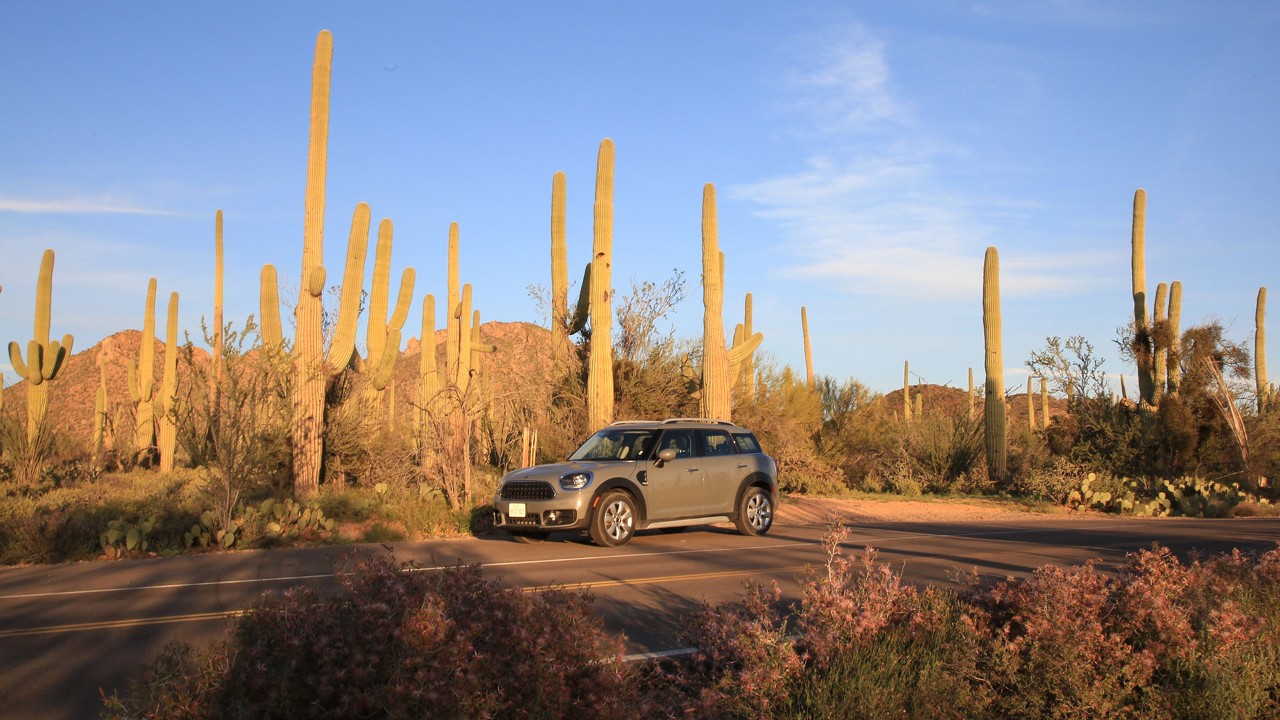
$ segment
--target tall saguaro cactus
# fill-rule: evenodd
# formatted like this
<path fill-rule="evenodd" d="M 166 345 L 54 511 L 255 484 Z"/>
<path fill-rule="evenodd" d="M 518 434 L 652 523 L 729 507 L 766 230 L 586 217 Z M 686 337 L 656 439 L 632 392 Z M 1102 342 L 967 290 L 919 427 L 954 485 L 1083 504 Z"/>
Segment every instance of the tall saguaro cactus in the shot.
<path fill-rule="evenodd" d="M 1257 409 L 1260 414 L 1266 410 L 1266 402 L 1269 391 L 1266 362 L 1265 337 L 1265 321 L 1266 287 L 1261 287 L 1258 291 L 1255 314 L 1255 372 L 1257 403 Z"/>
<path fill-rule="evenodd" d="M 159 444 L 160 470 L 166 472 L 174 468 L 177 432 L 176 419 L 178 335 L 178 314 L 179 296 L 177 292 L 172 292 L 169 298 L 166 331 L 166 337 L 161 396 L 162 412 L 159 422 Z"/>
<path fill-rule="evenodd" d="M 1154 404 L 1158 404 L 1167 389 L 1168 332 L 1167 317 L 1168 287 L 1166 283 L 1158 283 L 1154 301 L 1154 325 L 1155 331 L 1152 338 L 1154 386 L 1153 390 Z"/>
<path fill-rule="evenodd" d="M 393 226 L 389 219 L 383 219 L 380 223 L 375 255 L 375 264 L 369 304 L 366 339 L 368 370 L 372 386 L 379 391 L 385 390 L 394 372 L 395 362 L 398 358 L 403 326 L 406 321 L 412 298 L 416 275 L 413 268 L 405 268 L 402 275 L 395 308 L 391 318 L 386 318 L 388 309 Z"/>
<path fill-rule="evenodd" d="M 1139 404 L 1148 408 L 1155 405 L 1155 374 L 1151 327 L 1147 309 L 1145 266 L 1145 232 L 1146 192 L 1140 188 L 1134 194 L 1131 236 L 1131 276 L 1134 311 L 1134 331 L 1133 344 L 1139 387 Z"/>
<path fill-rule="evenodd" d="M 757 333 L 746 337 L 730 351 L 726 348 L 723 319 L 724 255 L 719 249 L 718 236 L 718 219 L 714 184 L 708 183 L 704 187 L 702 229 L 702 276 L 704 308 L 704 326 L 701 400 L 704 414 L 711 419 L 730 420 L 732 412 L 732 390 L 734 373 L 740 363 L 760 345 L 764 335 Z"/>
<path fill-rule="evenodd" d="M 323 296 L 328 275 L 323 262 L 324 219 L 330 84 L 332 64 L 332 35 L 322 30 L 317 37 L 313 71 L 301 275 L 301 287 L 295 312 L 296 326 L 293 347 L 294 380 L 292 389 L 293 421 L 292 434 L 294 490 L 298 496 L 311 496 L 319 491 L 323 450 L 325 396 L 334 375 L 347 367 L 353 359 L 370 224 L 370 210 L 364 203 L 358 204 L 353 215 L 337 321 L 327 354 L 323 345 Z M 278 296 L 274 284 L 275 270 L 264 268 L 262 278 L 263 338 L 268 347 L 280 347 L 278 310 L 267 307 L 269 300 Z"/>
<path fill-rule="evenodd" d="M 748 354 L 742 361 L 742 382 L 744 386 L 746 397 L 754 400 L 756 395 L 754 353 Z M 743 341 L 753 336 L 753 296 L 749 291 L 745 296 L 744 308 Z"/>
<path fill-rule="evenodd" d="M 805 361 L 806 365 L 806 384 L 812 390 L 815 386 L 809 328 L 807 317 L 807 308 L 802 305 L 801 312 L 801 318 Z"/>
<path fill-rule="evenodd" d="M 216 382 L 221 378 L 224 337 L 224 331 L 223 324 L 224 320 L 223 309 L 224 285 L 223 238 L 223 214 L 221 208 L 216 212 L 215 225 L 215 274 L 213 324 L 213 344 L 211 358 L 213 366 L 212 380 L 216 386 Z"/>
<path fill-rule="evenodd" d="M 571 316 L 568 305 L 568 276 L 566 226 L 567 199 L 566 178 L 564 172 L 556 172 L 553 177 L 551 225 L 551 261 L 552 267 L 551 310 L 552 354 L 554 362 L 561 363 L 567 358 L 569 352 L 568 337 L 581 331 L 586 325 L 591 298 L 590 287 L 592 264 L 587 264 L 579 291 L 578 301 Z"/>
<path fill-rule="evenodd" d="M 614 385 L 611 337 L 612 327 L 612 279 L 613 201 L 615 152 L 613 140 L 606 138 L 599 145 L 595 191 L 593 248 L 590 281 L 590 314 L 591 330 L 588 371 L 588 423 L 592 432 L 614 420 Z"/>
<path fill-rule="evenodd" d="M 1180 364 L 1181 360 L 1181 330 L 1180 326 L 1182 298 L 1182 282 L 1174 280 L 1170 285 L 1168 301 L 1168 320 L 1169 334 L 1167 357 L 1167 394 L 1173 396 L 1178 395 L 1181 382 Z"/>
<path fill-rule="evenodd" d="M 130 396 L 135 408 L 134 419 L 134 456 L 147 454 L 155 444 L 155 428 L 153 402 L 154 372 L 155 318 L 156 278 L 149 278 L 146 299 L 143 326 L 137 358 L 129 358 L 127 379 Z"/>
<path fill-rule="evenodd" d="M 985 253 L 983 283 L 983 316 L 985 351 L 985 440 L 989 477 L 998 485 L 1006 481 L 1008 473 L 1006 431 L 1006 410 L 1005 406 L 998 252 L 995 247 L 988 247 Z"/>
<path fill-rule="evenodd" d="M 19 344 L 12 340 L 8 346 L 11 365 L 16 373 L 27 380 L 27 402 L 28 406 L 27 427 L 28 442 L 34 442 L 44 426 L 49 404 L 49 383 L 56 379 L 71 356 L 73 339 L 69 333 L 60 341 L 50 341 L 51 303 L 55 253 L 50 249 L 43 251 L 36 289 L 36 303 L 34 317 L 33 337 L 27 344 L 27 356 L 24 363 Z"/>

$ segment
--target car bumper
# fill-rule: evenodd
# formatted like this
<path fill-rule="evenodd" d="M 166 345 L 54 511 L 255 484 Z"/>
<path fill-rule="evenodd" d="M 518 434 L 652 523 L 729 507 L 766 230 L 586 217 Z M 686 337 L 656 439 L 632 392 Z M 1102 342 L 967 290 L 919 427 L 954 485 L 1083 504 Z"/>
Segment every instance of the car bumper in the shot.
<path fill-rule="evenodd" d="M 589 495 L 582 493 L 567 493 L 548 500 L 519 500 L 495 499 L 493 521 L 497 528 L 512 531 L 572 531 L 586 529 L 589 521 Z"/>

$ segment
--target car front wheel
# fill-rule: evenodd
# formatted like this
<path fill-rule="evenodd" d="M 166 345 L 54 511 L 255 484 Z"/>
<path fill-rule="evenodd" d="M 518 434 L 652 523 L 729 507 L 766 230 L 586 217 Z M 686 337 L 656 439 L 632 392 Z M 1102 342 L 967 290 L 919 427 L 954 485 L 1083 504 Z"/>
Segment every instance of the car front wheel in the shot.
<path fill-rule="evenodd" d="M 635 531 L 636 511 L 633 499 L 626 493 L 614 490 L 607 493 L 603 496 L 593 516 L 590 527 L 590 536 L 595 543 L 602 546 L 613 547 L 623 545 L 631 539 Z"/>
<path fill-rule="evenodd" d="M 764 535 L 771 527 L 773 522 L 774 506 L 771 495 L 766 489 L 756 486 L 747 489 L 740 500 L 735 524 L 739 532 L 745 535 Z"/>

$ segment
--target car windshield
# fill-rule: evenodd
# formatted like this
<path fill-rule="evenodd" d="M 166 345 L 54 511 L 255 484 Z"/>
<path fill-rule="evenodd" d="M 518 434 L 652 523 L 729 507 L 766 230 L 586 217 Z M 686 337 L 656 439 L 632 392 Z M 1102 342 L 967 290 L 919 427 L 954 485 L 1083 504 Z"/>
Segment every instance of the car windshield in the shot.
<path fill-rule="evenodd" d="M 654 444 L 655 431 L 638 429 L 624 430 L 613 428 L 605 428 L 591 437 L 568 458 L 572 460 L 643 460 L 648 458 Z"/>

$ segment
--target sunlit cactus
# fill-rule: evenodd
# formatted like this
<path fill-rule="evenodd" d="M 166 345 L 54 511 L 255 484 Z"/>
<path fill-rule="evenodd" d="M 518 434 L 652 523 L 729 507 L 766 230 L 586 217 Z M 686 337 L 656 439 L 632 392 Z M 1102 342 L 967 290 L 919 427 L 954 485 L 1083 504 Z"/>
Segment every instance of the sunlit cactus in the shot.
<path fill-rule="evenodd" d="M 746 396 L 754 401 L 756 394 L 754 353 L 750 353 L 742 360 L 742 382 Z M 754 336 L 753 325 L 753 295 L 749 292 L 745 294 L 744 311 L 743 334 L 743 341 Z"/>
<path fill-rule="evenodd" d="M 138 356 L 128 360 L 127 386 L 134 406 L 134 455 L 146 455 L 155 444 L 154 399 L 154 362 L 156 278 L 149 278 Z"/>
<path fill-rule="evenodd" d="M 1168 287 L 1166 283 L 1158 283 L 1154 301 L 1154 329 L 1152 341 L 1153 351 L 1153 372 L 1154 382 L 1153 395 L 1157 405 L 1167 389 L 1168 330 L 1167 315 Z"/>
<path fill-rule="evenodd" d="M 161 394 L 162 415 L 159 419 L 159 442 L 160 470 L 167 472 L 174 468 L 177 433 L 176 412 L 177 390 L 178 322 L 179 296 L 177 292 L 172 292 L 169 299 L 167 317 L 165 350 L 164 355 Z"/>
<path fill-rule="evenodd" d="M 731 352 L 726 348 L 723 318 L 724 256 L 719 247 L 715 186 L 709 183 L 704 186 L 702 228 L 704 327 L 703 344 L 701 402 L 704 415 L 709 418 L 731 421 L 733 377 L 738 365 L 754 352 L 764 338 L 759 332 L 747 337 Z"/>
<path fill-rule="evenodd" d="M 1255 373 L 1257 400 L 1257 409 L 1260 414 L 1266 410 L 1266 402 L 1268 395 L 1268 380 L 1266 364 L 1265 339 L 1265 321 L 1266 287 L 1261 287 L 1258 291 L 1255 314 Z"/>
<path fill-rule="evenodd" d="M 815 385 L 812 356 L 807 315 L 807 308 L 802 305 L 801 312 L 801 318 L 803 341 L 804 354 L 806 366 L 806 383 L 808 387 L 812 389 Z"/>
<path fill-rule="evenodd" d="M 998 485 L 1004 484 L 1008 476 L 1006 430 L 1006 413 L 1004 387 L 998 251 L 995 247 L 988 247 L 985 254 L 983 284 L 983 316 L 986 372 L 985 391 L 984 428 L 989 477 Z"/>
<path fill-rule="evenodd" d="M 908 423 L 912 422 L 913 416 L 909 378 L 909 361 L 904 361 L 903 386 L 902 396 L 903 408 L 903 419 Z"/>
<path fill-rule="evenodd" d="M 1134 194 L 1131 236 L 1131 278 L 1134 313 L 1134 324 L 1133 349 L 1137 370 L 1139 389 L 1139 405 L 1150 408 L 1156 403 L 1155 393 L 1154 362 L 1150 322 L 1148 317 L 1145 275 L 1145 234 L 1146 192 L 1140 188 Z"/>
<path fill-rule="evenodd" d="M 612 325 L 612 252 L 613 230 L 614 144 L 608 137 L 600 143 L 597 165 L 594 211 L 593 250 L 590 279 L 590 313 L 591 331 L 588 363 L 587 403 L 588 426 L 593 431 L 614 421 L 614 397 L 613 354 L 611 341 Z"/>
<path fill-rule="evenodd" d="M 1181 282 L 1175 280 L 1170 284 L 1168 318 L 1169 336 L 1167 358 L 1167 394 L 1175 397 L 1179 393 L 1181 381 L 1181 333 L 1180 324 L 1181 320 L 1182 288 Z"/>
<path fill-rule="evenodd" d="M 412 267 L 404 269 L 399 287 L 395 309 L 390 319 L 386 318 L 388 309 L 393 227 L 390 219 L 383 219 L 380 224 L 375 253 L 375 264 L 369 303 L 366 338 L 367 368 L 372 386 L 379 391 L 385 390 L 394 373 L 395 363 L 399 356 L 399 349 L 403 326 L 409 312 L 415 281 L 415 272 Z"/>
<path fill-rule="evenodd" d="M 43 251 L 37 282 L 33 337 L 27 344 L 27 355 L 24 362 L 19 344 L 15 340 L 9 343 L 9 354 L 12 369 L 27 381 L 27 432 L 28 442 L 33 442 L 41 432 L 48 412 L 49 396 L 48 382 L 54 381 L 65 367 L 72 353 L 73 338 L 69 333 L 60 341 L 50 341 L 51 308 L 54 262 L 54 253 L 50 248 Z"/>

